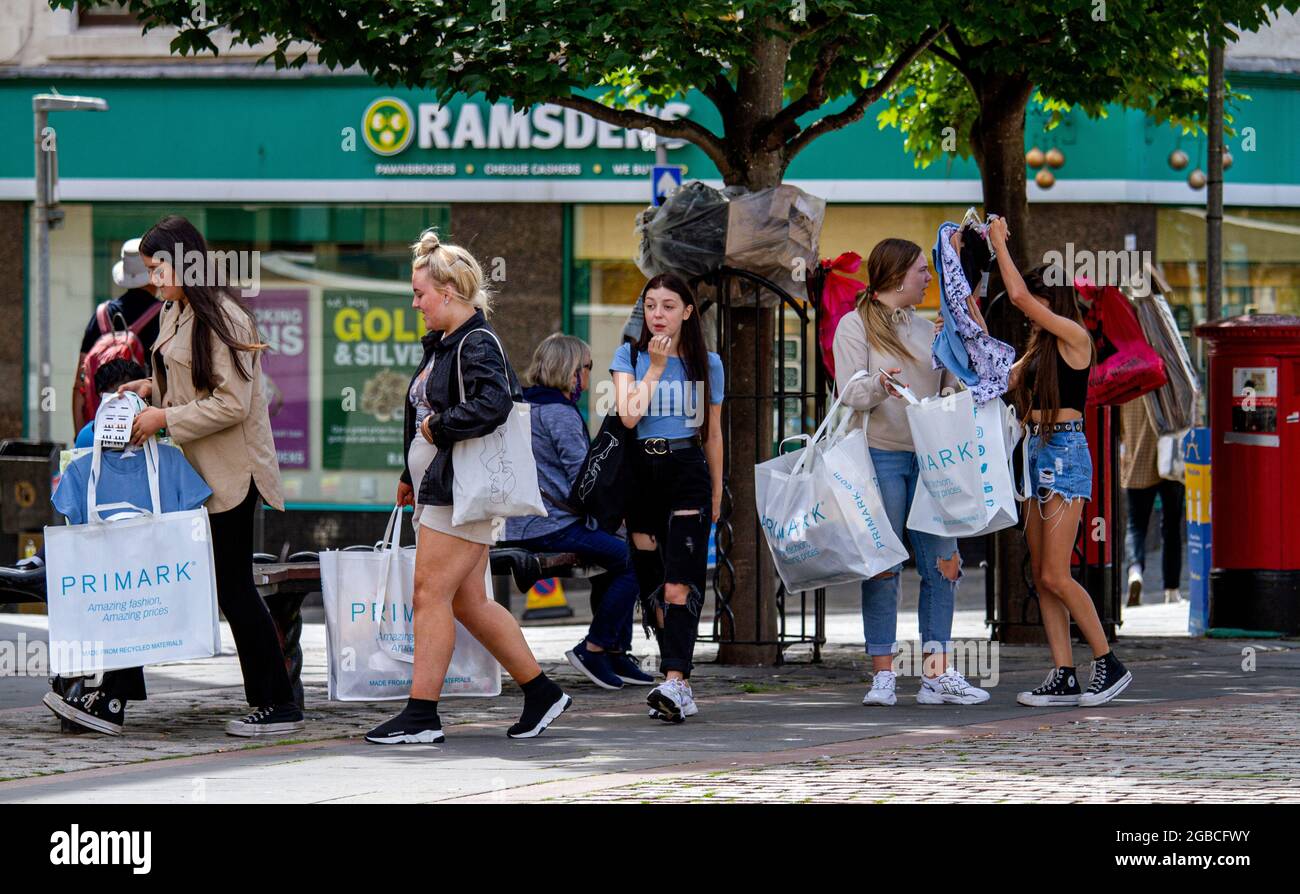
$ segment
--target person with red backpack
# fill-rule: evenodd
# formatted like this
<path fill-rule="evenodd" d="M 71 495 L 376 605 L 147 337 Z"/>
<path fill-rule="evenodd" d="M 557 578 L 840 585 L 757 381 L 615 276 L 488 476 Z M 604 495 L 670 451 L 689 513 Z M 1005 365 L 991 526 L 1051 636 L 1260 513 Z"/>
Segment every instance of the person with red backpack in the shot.
<path fill-rule="evenodd" d="M 113 283 L 128 290 L 117 298 L 100 304 L 88 323 L 82 340 L 72 403 L 75 430 L 79 431 L 89 421 L 93 420 L 100 396 L 94 389 L 95 373 L 100 367 L 113 360 L 128 360 L 143 365 L 147 370 L 150 366 L 149 353 L 159 333 L 159 315 L 163 305 L 156 297 L 157 289 L 149 280 L 147 271 L 139 253 L 139 238 L 126 241 L 122 246 L 120 259 L 112 269 Z"/>

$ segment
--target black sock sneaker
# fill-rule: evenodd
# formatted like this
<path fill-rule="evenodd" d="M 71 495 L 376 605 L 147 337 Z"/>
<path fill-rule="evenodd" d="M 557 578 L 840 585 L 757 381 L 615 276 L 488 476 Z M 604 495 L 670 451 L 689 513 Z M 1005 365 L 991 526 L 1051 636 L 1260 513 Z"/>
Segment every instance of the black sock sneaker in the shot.
<path fill-rule="evenodd" d="M 125 701 L 107 696 L 99 689 L 85 690 L 77 685 L 65 697 L 51 691 L 44 696 L 43 703 L 66 723 L 74 726 L 79 730 L 89 730 L 119 737 L 123 729 Z"/>
<path fill-rule="evenodd" d="M 242 718 L 226 723 L 225 730 L 227 734 L 240 737 L 252 737 L 275 736 L 301 730 L 305 727 L 303 713 L 295 704 L 256 708 Z"/>
<path fill-rule="evenodd" d="M 1114 655 L 1113 650 L 1092 661 L 1092 679 L 1088 688 L 1079 699 L 1079 706 L 1096 706 L 1106 703 L 1120 695 L 1132 681 L 1132 675 Z"/>
<path fill-rule="evenodd" d="M 519 721 L 508 729 L 507 734 L 510 738 L 529 738 L 537 736 L 543 731 L 571 705 L 572 701 L 561 688 L 543 674 L 521 686 L 524 692 L 524 707 Z"/>
<path fill-rule="evenodd" d="M 443 742 L 445 738 L 437 710 L 437 701 L 411 698 L 402 712 L 369 732 L 365 737 L 367 741 L 378 744 L 434 744 Z"/>
<path fill-rule="evenodd" d="M 1075 667 L 1053 667 L 1040 686 L 1032 691 L 1018 693 L 1017 703 L 1028 706 L 1071 706 L 1080 704 L 1081 691 Z"/>

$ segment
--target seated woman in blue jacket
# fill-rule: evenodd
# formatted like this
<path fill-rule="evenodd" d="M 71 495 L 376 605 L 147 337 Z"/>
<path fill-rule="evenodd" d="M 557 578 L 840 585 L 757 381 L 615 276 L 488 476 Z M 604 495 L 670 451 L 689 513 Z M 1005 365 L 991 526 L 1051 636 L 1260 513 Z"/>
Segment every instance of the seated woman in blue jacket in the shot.
<path fill-rule="evenodd" d="M 626 540 L 597 528 L 592 520 L 576 515 L 566 501 L 590 445 L 586 425 L 575 403 L 588 386 L 592 362 L 590 348 L 581 338 L 554 333 L 539 344 L 524 378 L 531 384 L 522 393 L 531 406 L 532 444 L 540 488 L 548 516 L 509 517 L 506 522 L 506 539 L 523 547 L 540 551 L 570 552 L 607 570 L 593 579 L 593 618 L 586 638 L 565 654 L 570 664 L 603 689 L 619 689 L 626 684 L 651 685 L 654 681 L 627 652 L 631 648 L 634 609 L 639 593 Z"/>

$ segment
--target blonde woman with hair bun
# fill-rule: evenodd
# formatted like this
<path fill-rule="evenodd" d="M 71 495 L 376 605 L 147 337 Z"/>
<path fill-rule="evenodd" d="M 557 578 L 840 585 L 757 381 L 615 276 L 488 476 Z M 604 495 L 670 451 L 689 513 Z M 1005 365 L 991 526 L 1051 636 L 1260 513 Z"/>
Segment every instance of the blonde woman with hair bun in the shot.
<path fill-rule="evenodd" d="M 414 666 L 410 698 L 404 710 L 367 734 L 366 739 L 377 744 L 434 743 L 444 741 L 437 706 L 454 647 L 456 620 L 484 645 L 524 691 L 522 718 L 507 731 L 511 739 L 536 737 L 571 704 L 571 698 L 543 673 L 512 614 L 487 594 L 484 579 L 496 522 L 491 520 L 458 525 L 452 523 L 454 469 L 451 449 L 457 442 L 485 436 L 503 425 L 521 394 L 519 382 L 486 316 L 490 304 L 480 265 L 465 248 L 442 242 L 435 230 L 428 229 L 412 247 L 412 307 L 420 312 L 427 332 L 422 341 L 425 353 L 408 389 L 404 426 L 406 464 L 397 487 L 397 503 L 414 507 L 417 541 L 414 604 Z M 458 351 L 464 391 L 457 380 Z"/>

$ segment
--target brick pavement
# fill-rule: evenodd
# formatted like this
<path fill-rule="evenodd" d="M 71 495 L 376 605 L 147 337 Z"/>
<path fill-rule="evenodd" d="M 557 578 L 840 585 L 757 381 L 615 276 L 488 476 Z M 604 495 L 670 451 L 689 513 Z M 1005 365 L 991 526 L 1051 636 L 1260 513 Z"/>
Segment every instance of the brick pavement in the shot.
<path fill-rule="evenodd" d="M 840 755 L 769 766 L 693 773 L 662 773 L 638 783 L 566 796 L 563 800 L 658 803 L 685 802 L 798 803 L 802 802 L 1051 803 L 1300 803 L 1300 697 L 1277 700 L 1177 706 L 1157 712 L 1108 714 L 1100 710 L 1081 720 L 915 746 L 879 749 L 858 755 Z"/>

